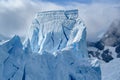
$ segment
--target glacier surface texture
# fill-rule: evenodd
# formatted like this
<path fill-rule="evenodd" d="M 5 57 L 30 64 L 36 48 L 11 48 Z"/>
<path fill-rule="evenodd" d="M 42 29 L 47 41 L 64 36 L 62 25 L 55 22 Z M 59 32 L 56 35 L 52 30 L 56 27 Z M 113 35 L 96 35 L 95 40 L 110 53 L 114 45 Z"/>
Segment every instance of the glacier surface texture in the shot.
<path fill-rule="evenodd" d="M 38 12 L 36 16 L 31 25 L 28 36 L 27 36 L 24 45 L 20 40 L 19 36 L 15 36 L 10 40 L 0 45 L 0 80 L 101 80 L 101 72 L 99 64 L 97 60 L 95 59 L 89 59 L 88 56 L 86 42 L 86 29 L 85 25 L 82 21 L 78 16 L 78 10 L 59 10 L 57 11 L 52 11 Z"/>

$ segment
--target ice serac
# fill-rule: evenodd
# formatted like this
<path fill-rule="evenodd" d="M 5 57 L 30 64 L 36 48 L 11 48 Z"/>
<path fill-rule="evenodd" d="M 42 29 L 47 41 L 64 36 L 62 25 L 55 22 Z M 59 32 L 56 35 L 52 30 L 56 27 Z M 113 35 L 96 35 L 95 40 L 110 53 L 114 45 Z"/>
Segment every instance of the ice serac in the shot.
<path fill-rule="evenodd" d="M 74 48 L 74 50 L 78 51 L 78 53 L 82 54 L 79 56 L 83 57 L 87 57 L 87 53 L 86 48 L 87 50 L 86 43 L 86 29 L 84 24 L 78 16 L 78 10 L 69 10 L 67 11 L 63 10 L 59 10 L 57 11 L 53 11 L 39 12 L 34 20 L 32 25 L 31 28 L 29 38 L 31 43 L 32 49 L 32 50 L 34 53 L 39 52 L 41 54 L 45 51 L 55 55 L 58 50 L 62 50 L 68 48 Z"/>
<path fill-rule="evenodd" d="M 39 12 L 35 18 L 31 27 L 28 39 L 30 40 L 30 45 L 34 56 L 27 62 L 26 69 L 26 73 L 29 75 L 26 75 L 26 80 L 50 80 L 101 80 L 101 73 L 99 65 L 100 64 L 96 61 L 98 60 L 92 60 L 88 59 L 88 56 L 86 42 L 86 29 L 85 25 L 82 21 L 78 16 L 78 10 L 59 10 L 57 11 L 51 11 Z M 34 54 L 37 53 L 39 54 Z"/>
<path fill-rule="evenodd" d="M 19 37 L 20 36 L 15 36 L 10 40 L 0 46 L 0 80 L 101 80 L 101 73 L 98 61 L 96 59 L 91 61 L 88 57 L 87 49 L 86 44 L 86 29 L 84 24 L 78 16 L 78 10 L 70 10 L 66 11 L 64 10 L 60 10 L 58 11 L 50 11 L 42 12 L 38 13 L 34 21 L 33 22 L 30 33 L 31 33 L 28 38 L 27 43 L 23 45 Z"/>
<path fill-rule="evenodd" d="M 23 75 L 24 61 L 25 61 L 24 58 L 24 52 L 22 48 L 23 48 L 22 44 L 20 40 L 19 36 L 14 36 L 13 38 L 2 45 L 0 47 L 0 57 L 1 55 L 0 59 L 1 63 L 0 61 L 0 80 L 21 80 L 21 78 Z"/>

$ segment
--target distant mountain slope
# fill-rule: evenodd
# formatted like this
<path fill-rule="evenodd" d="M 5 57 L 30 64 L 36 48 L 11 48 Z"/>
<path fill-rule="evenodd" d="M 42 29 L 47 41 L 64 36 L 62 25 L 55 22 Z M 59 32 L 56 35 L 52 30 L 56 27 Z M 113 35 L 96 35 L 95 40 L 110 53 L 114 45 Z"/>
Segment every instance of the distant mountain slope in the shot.
<path fill-rule="evenodd" d="M 113 22 L 110 26 L 108 30 L 100 40 L 96 42 L 88 42 L 88 52 L 90 57 L 97 57 L 97 58 L 106 62 L 108 62 L 114 59 L 115 58 L 120 58 L 120 20 L 116 20 L 118 21 Z"/>

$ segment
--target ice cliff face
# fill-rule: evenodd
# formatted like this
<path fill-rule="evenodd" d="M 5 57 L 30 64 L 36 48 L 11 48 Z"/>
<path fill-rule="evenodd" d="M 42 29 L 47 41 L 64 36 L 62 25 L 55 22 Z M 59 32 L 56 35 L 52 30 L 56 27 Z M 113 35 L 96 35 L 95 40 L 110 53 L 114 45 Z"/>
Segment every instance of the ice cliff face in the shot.
<path fill-rule="evenodd" d="M 18 36 L 14 36 L 11 40 L 7 42 L 0 46 L 0 80 L 22 80 L 24 65 L 24 60 L 25 62 L 24 58 L 25 54 L 22 48 L 23 48 L 22 44 L 19 37 Z"/>
<path fill-rule="evenodd" d="M 84 24 L 78 17 L 78 10 L 71 10 L 67 11 L 61 10 L 59 11 L 52 11 L 42 12 L 38 13 L 32 24 L 29 35 L 26 42 L 23 47 L 19 37 L 17 36 L 13 37 L 12 39 L 0 46 L 0 74 L 0 80 L 101 80 L 101 73 L 98 61 L 96 59 L 91 61 L 88 57 L 86 42 L 86 29 Z"/>
<path fill-rule="evenodd" d="M 38 13 L 34 21 L 33 22 L 30 32 L 29 37 L 31 45 L 32 50 L 34 53 L 39 52 L 41 54 L 45 51 L 50 53 L 52 54 L 56 54 L 57 51 L 60 50 L 70 47 L 73 48 L 77 49 L 75 50 L 81 53 L 81 57 L 86 57 L 87 55 L 87 51 L 83 49 L 85 49 L 87 48 L 86 45 L 86 29 L 84 24 L 78 17 L 78 11 L 76 10 L 66 11 L 62 11 L 62 10 L 60 11 L 52 11 L 42 12 Z"/>

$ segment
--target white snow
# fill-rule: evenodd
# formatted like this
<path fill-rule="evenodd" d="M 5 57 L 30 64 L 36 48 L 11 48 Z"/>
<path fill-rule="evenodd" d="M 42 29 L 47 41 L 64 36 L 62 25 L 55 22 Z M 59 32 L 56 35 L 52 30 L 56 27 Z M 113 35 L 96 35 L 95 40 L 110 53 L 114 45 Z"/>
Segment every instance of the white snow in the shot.
<path fill-rule="evenodd" d="M 108 63 L 101 64 L 102 78 L 102 80 L 120 80 L 120 59 L 118 58 L 115 59 Z"/>

